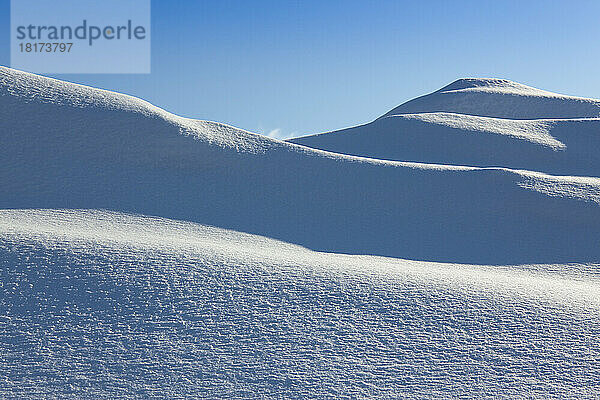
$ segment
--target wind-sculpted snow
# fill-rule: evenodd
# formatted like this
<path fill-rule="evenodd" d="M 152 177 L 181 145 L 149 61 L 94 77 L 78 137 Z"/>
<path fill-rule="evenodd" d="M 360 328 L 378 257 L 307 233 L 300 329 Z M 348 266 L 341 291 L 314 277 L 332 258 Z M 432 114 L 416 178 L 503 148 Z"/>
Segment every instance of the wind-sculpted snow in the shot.
<path fill-rule="evenodd" d="M 291 139 L 290 142 L 333 152 L 382 159 L 486 167 L 501 167 L 530 170 L 560 175 L 600 176 L 600 157 L 596 154 L 600 145 L 600 121 L 597 110 L 586 114 L 582 110 L 591 107 L 596 110 L 600 104 L 597 100 L 581 99 L 553 94 L 508 81 L 496 80 L 460 80 L 441 90 L 403 104 L 372 123 L 331 132 Z M 419 110 L 414 107 L 413 103 L 423 105 Z M 541 110 L 538 116 L 531 110 Z M 478 106 L 490 113 L 480 112 Z M 514 113 L 506 111 L 514 107 Z"/>
<path fill-rule="evenodd" d="M 562 95 L 534 88 L 521 84 L 501 79 L 472 79 L 460 79 L 433 93 L 408 101 L 388 112 L 384 116 L 403 114 L 438 112 L 444 112 L 501 118 L 516 119 L 546 119 L 569 118 L 600 118 L 600 100 Z"/>
<path fill-rule="evenodd" d="M 321 253 L 266 238 L 185 222 L 100 211 L 38 210 L 0 210 L 0 397 L 7 398 L 441 398 L 541 398 L 570 399 L 596 398 L 600 390 L 600 321 L 600 281 L 597 265 L 530 265 L 498 267 L 431 263 L 388 258 Z"/>
<path fill-rule="evenodd" d="M 600 391 L 600 274 L 600 177 L 597 153 L 598 121 L 596 101 L 560 96 L 504 80 L 460 80 L 425 99 L 407 103 L 410 114 L 393 113 L 361 127 L 296 140 L 321 150 L 271 139 L 219 123 L 182 118 L 133 97 L 54 80 L 0 67 L 0 398 L 334 398 L 598 398 Z"/>
<path fill-rule="evenodd" d="M 596 262 L 600 259 L 600 179 L 557 178 L 539 173 L 498 168 L 479 168 L 433 164 L 387 161 L 330 153 L 267 138 L 217 123 L 180 118 L 135 98 L 44 78 L 4 68 L 0 70 L 0 135 L 0 180 L 3 190 L 0 200 L 0 208 L 73 208 L 106 209 L 186 220 L 261 235 L 323 251 L 391 256 L 419 260 L 488 264 Z M 535 137 L 549 139 L 540 124 Z M 498 135 L 537 146 L 541 145 L 508 135 Z"/>

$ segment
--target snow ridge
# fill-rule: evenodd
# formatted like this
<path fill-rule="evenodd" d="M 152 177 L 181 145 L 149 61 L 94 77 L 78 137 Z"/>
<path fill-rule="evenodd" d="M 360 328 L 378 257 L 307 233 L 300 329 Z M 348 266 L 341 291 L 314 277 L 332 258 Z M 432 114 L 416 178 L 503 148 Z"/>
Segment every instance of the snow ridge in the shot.
<path fill-rule="evenodd" d="M 455 91 L 479 91 L 492 93 L 496 92 L 500 92 L 524 95 L 556 97 L 568 97 L 547 91 L 535 88 L 516 82 L 504 79 L 480 78 L 460 78 L 435 92 L 439 93 Z"/>
<path fill-rule="evenodd" d="M 575 399 L 592 398 L 600 391 L 597 339 L 600 284 L 597 265 L 541 265 L 505 267 L 429 263 L 387 258 L 321 253 L 270 239 L 186 222 L 111 212 L 76 210 L 4 210 L 0 212 L 0 351 L 2 355 L 0 397 L 35 398 L 294 398 L 470 398 L 527 397 Z"/>
<path fill-rule="evenodd" d="M 600 120 L 593 117 L 596 101 L 554 95 L 502 80 L 462 80 L 405 107 L 423 110 L 389 115 L 361 127 L 283 142 L 215 122 L 182 118 L 134 97 L 0 68 L 0 397 L 17 398 L 506 398 L 595 398 L 600 391 L 599 346 L 600 177 L 596 151 Z"/>
<path fill-rule="evenodd" d="M 412 113 L 429 112 L 448 112 L 497 118 L 528 119 L 600 118 L 600 101 L 598 100 L 557 94 L 527 86 L 519 83 L 498 79 L 478 79 L 468 78 L 458 80 L 435 92 L 409 101 L 389 111 L 383 116 Z"/>
<path fill-rule="evenodd" d="M 600 176 L 600 159 L 593 153 L 600 145 L 600 100 L 561 95 L 502 79 L 481 79 L 467 78 L 458 80 L 430 94 L 409 101 L 395 108 L 369 124 L 326 133 L 291 139 L 290 142 L 330 151 L 383 159 L 485 167 L 500 166 L 516 169 L 526 169 L 562 175 Z"/>
<path fill-rule="evenodd" d="M 0 177 L 5 192 L 0 198 L 0 208 L 72 208 L 105 209 L 185 220 L 271 237 L 323 251 L 379 255 L 433 261 L 503 264 L 530 262 L 594 261 L 599 253 L 594 234 L 600 230 L 599 179 L 561 178 L 529 171 L 528 165 L 515 165 L 518 169 L 507 168 L 502 164 L 475 168 L 476 163 L 445 163 L 445 159 L 423 159 L 417 151 L 406 163 L 327 152 L 268 138 L 214 122 L 183 119 L 135 98 L 2 68 L 0 73 L 0 129 L 3 141 L 0 160 Z M 499 133 L 485 135 L 511 144 L 515 140 L 559 155 L 565 151 L 553 137 L 570 147 L 570 143 L 547 131 L 554 129 L 551 122 L 530 122 L 520 132 L 513 128 L 520 123 L 506 120 L 492 127 Z M 431 118 L 436 118 L 444 136 L 448 129 L 461 133 L 464 142 L 442 143 L 448 157 L 467 154 L 476 155 L 468 140 L 479 140 L 480 132 L 462 134 L 463 129 L 446 126 L 467 123 L 467 129 L 489 120 L 481 117 L 462 120 L 454 115 L 438 117 L 426 114 L 419 117 L 384 118 L 376 124 L 393 123 L 397 120 L 428 127 L 420 136 L 430 135 Z M 514 153 L 489 146 L 488 154 L 508 156 Z M 581 169 L 598 159 L 580 157 Z M 439 155 L 426 143 L 422 154 Z M 528 163 L 536 162 L 535 158 L 520 157 Z M 564 227 L 566 217 L 576 222 Z M 580 238 L 576 244 L 564 237 Z"/>

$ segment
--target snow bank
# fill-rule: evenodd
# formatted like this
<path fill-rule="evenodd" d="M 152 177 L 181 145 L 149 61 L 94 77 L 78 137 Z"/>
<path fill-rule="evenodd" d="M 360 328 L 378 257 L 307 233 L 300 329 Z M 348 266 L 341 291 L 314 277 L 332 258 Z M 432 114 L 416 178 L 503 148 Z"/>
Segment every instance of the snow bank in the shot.
<path fill-rule="evenodd" d="M 46 210 L 4 210 L 0 214 L 0 397 L 31 398 L 492 398 L 593 398 L 600 389 L 599 336 L 600 286 L 596 265 L 541 265 L 505 267 L 427 263 L 388 258 L 318 253 L 279 241 L 186 222 L 98 211 Z"/>
<path fill-rule="evenodd" d="M 294 143 L 334 152 L 381 159 L 486 167 L 501 166 L 514 169 L 522 169 L 545 172 L 550 174 L 590 176 L 600 177 L 600 160 L 596 149 L 600 148 L 600 119 L 561 119 L 515 120 L 445 113 L 423 113 L 415 114 L 395 115 L 378 119 L 368 124 L 327 133 L 290 139 Z"/>
<path fill-rule="evenodd" d="M 291 139 L 290 142 L 334 152 L 382 159 L 486 167 L 502 167 L 531 170 L 561 175 L 600 176 L 600 161 L 596 149 L 600 148 L 600 120 L 597 109 L 600 101 L 553 94 L 506 80 L 462 79 L 434 93 L 410 101 L 398 107 L 371 123 L 327 133 Z"/>
<path fill-rule="evenodd" d="M 271 237 L 322 251 L 390 256 L 421 260 L 489 264 L 510 264 L 536 262 L 598 261 L 600 257 L 600 179 L 580 179 L 498 168 L 480 168 L 386 161 L 329 153 L 267 138 L 221 124 L 177 117 L 138 99 L 2 68 L 0 72 L 0 130 L 3 145 L 0 149 L 1 208 L 73 208 L 106 209 L 179 219 Z"/>

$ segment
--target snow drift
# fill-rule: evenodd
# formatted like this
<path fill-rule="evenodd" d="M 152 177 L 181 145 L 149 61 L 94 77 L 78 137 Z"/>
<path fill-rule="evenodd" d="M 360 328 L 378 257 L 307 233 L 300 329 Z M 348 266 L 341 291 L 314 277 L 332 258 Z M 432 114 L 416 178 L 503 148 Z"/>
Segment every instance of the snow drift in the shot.
<path fill-rule="evenodd" d="M 429 112 L 446 112 L 499 118 L 518 119 L 575 118 L 595 118 L 600 117 L 600 100 L 562 95 L 538 89 L 504 79 L 491 79 L 467 78 L 458 80 L 433 93 L 409 101 L 389 111 L 383 116 Z"/>
<path fill-rule="evenodd" d="M 600 146 L 600 119 L 598 113 L 600 101 L 560 95 L 543 91 L 505 80 L 473 79 L 462 79 L 434 93 L 404 103 L 371 123 L 327 133 L 291 139 L 290 142 L 335 152 L 382 159 L 486 167 L 502 167 L 538 171 L 560 175 L 600 176 L 600 159 L 597 155 L 597 150 Z"/>
<path fill-rule="evenodd" d="M 597 102 L 555 95 L 504 81 L 459 81 L 426 101 L 412 101 L 409 114 L 393 113 L 367 125 L 342 132 L 303 138 L 294 141 L 333 152 L 268 138 L 218 123 L 181 118 L 133 97 L 0 68 L 0 397 L 31 398 L 376 398 L 592 398 L 600 391 L 599 346 L 600 185 L 596 149 Z"/>
<path fill-rule="evenodd" d="M 387 258 L 320 253 L 266 238 L 185 222 L 99 211 L 1 210 L 0 219 L 0 398 L 393 398 L 593 398 L 600 390 L 599 343 L 600 283 L 595 265 L 548 265 L 501 267 L 429 263 Z"/>
<path fill-rule="evenodd" d="M 220 124 L 177 117 L 138 99 L 2 68 L 0 72 L 0 129 L 3 145 L 0 151 L 1 208 L 75 208 L 104 209 L 181 219 L 271 237 L 322 251 L 390 256 L 421 260 L 491 264 L 593 261 L 600 260 L 600 178 L 564 177 L 500 168 L 479 168 L 386 161 L 334 154 L 271 139 Z"/>

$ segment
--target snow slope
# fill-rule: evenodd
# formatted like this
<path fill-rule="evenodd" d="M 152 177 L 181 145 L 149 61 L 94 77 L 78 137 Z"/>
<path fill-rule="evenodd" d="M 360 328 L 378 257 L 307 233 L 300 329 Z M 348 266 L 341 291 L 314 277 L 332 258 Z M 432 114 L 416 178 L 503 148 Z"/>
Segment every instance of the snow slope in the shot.
<path fill-rule="evenodd" d="M 600 313 L 600 180 L 596 175 L 594 102 L 561 97 L 515 85 L 459 85 L 445 91 L 495 97 L 488 102 L 490 114 L 520 112 L 511 119 L 461 114 L 449 109 L 388 116 L 348 133 L 316 136 L 365 147 L 348 153 L 380 157 L 367 133 L 389 140 L 397 126 L 409 127 L 404 146 L 387 146 L 391 157 L 418 162 L 389 161 L 330 152 L 264 137 L 218 123 L 181 118 L 134 97 L 63 82 L 0 67 L 0 398 L 14 398 L 599 398 Z M 503 95 L 544 101 L 530 107 L 501 105 Z M 580 176 L 559 176 L 541 172 L 576 171 Z M 516 119 L 549 113 L 551 119 Z"/>
<path fill-rule="evenodd" d="M 600 282 L 597 265 L 533 265 L 499 267 L 431 263 L 376 257 L 319 253 L 275 240 L 191 223 L 111 212 L 76 210 L 1 210 L 0 219 L 0 398 L 234 398 L 498 398 L 593 399 L 600 393 L 600 321 Z"/>
<path fill-rule="evenodd" d="M 389 111 L 384 116 L 430 112 L 444 112 L 501 118 L 514 119 L 584 118 L 600 118 L 600 104 L 599 100 L 562 95 L 538 89 L 504 79 L 467 78 L 458 80 L 430 94 L 409 101 Z"/>
<path fill-rule="evenodd" d="M 503 168 L 478 168 L 383 161 L 329 153 L 267 138 L 220 124 L 177 117 L 138 99 L 2 68 L 0 72 L 0 130 L 3 145 L 0 149 L 1 208 L 71 208 L 108 209 L 191 221 L 271 237 L 322 251 L 389 256 L 420 260 L 488 264 L 591 262 L 600 261 L 600 178 L 561 177 Z"/>
<path fill-rule="evenodd" d="M 334 152 L 384 159 L 485 167 L 500 166 L 516 169 L 526 169 L 561 175 L 600 176 L 600 157 L 596 154 L 600 144 L 600 119 L 564 119 L 514 120 L 445 113 L 423 113 L 398 115 L 381 118 L 368 124 L 327 133 L 290 139 L 294 143 Z"/>
<path fill-rule="evenodd" d="M 532 170 L 561 175 L 600 176 L 600 159 L 597 155 L 597 150 L 600 146 L 600 119 L 598 115 L 600 101 L 559 95 L 503 80 L 475 79 L 462 79 L 434 93 L 407 102 L 369 124 L 327 133 L 291 139 L 290 142 L 330 151 L 383 159 L 484 167 L 495 166 Z"/>

